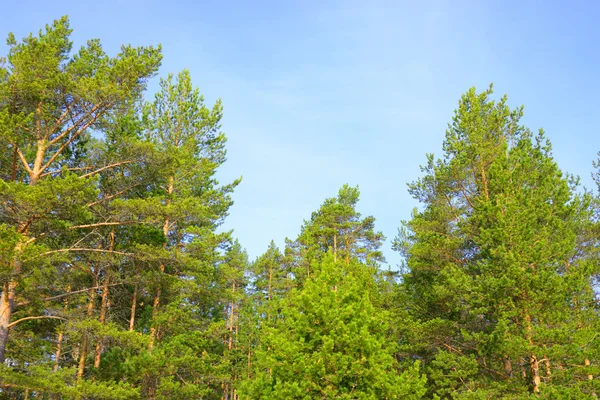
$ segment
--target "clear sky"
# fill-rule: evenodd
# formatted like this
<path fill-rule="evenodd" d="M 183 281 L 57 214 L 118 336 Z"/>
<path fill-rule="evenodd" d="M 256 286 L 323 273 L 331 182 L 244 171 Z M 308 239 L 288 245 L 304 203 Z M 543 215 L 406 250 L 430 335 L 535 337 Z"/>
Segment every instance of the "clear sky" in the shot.
<path fill-rule="evenodd" d="M 360 213 L 376 216 L 378 227 L 388 238 L 384 251 L 392 267 L 401 260 L 389 247 L 401 220 L 406 219 L 417 204 L 407 193 L 406 182 L 416 179 L 427 152 L 440 154 L 444 133 L 460 95 L 473 85 L 484 90 L 492 81 L 497 95 L 508 94 L 511 106 L 525 105 L 525 123 L 532 129 L 544 128 L 554 147 L 554 155 L 563 170 L 580 176 L 587 187 L 592 188 L 592 162 L 600 148 L 600 101 L 599 94 L 600 3 L 593 1 L 359 1 L 349 0 L 259 1 L 36 1 L 20 2 L 5 0 L 0 8 L 0 36 L 12 31 L 20 38 L 67 13 L 70 17 L 76 47 L 89 38 L 100 38 L 109 54 L 115 54 L 122 43 L 164 45 L 164 60 L 160 76 L 187 68 L 209 104 L 221 96 L 225 109 L 223 128 L 228 137 L 228 161 L 218 175 L 223 183 L 243 174 L 243 181 L 234 195 L 235 204 L 224 228 L 233 229 L 252 259 L 264 251 L 272 238 L 281 246 L 285 237 L 295 238 L 301 225 L 326 197 L 334 197 L 342 183 L 361 186 Z M 0 54 L 6 54 L 6 47 L 1 43 Z"/>

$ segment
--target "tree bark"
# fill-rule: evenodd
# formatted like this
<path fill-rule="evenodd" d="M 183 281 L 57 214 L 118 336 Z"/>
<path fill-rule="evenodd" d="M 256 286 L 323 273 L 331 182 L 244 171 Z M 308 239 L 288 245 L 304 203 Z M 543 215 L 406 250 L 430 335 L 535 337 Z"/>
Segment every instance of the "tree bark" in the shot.
<path fill-rule="evenodd" d="M 529 359 L 530 368 L 532 377 L 531 376 L 532 384 L 532 388 L 534 393 L 540 393 L 540 384 L 539 363 L 537 357 L 533 354 L 532 354 Z"/>
<path fill-rule="evenodd" d="M 537 358 L 535 354 L 529 354 L 529 363 L 531 375 L 531 383 L 533 392 L 537 394 L 540 392 L 540 384 L 539 363 Z M 528 311 L 526 309 L 524 321 L 525 319 L 525 329 L 526 337 L 530 345 L 532 346 L 534 345 L 533 334 L 533 330 L 531 317 Z"/>
<path fill-rule="evenodd" d="M 160 304 L 160 300 L 162 292 L 160 286 L 156 289 L 153 305 L 153 309 L 152 313 L 153 319 L 157 315 Z M 171 204 L 171 197 L 174 191 L 174 176 L 170 176 L 167 191 L 167 195 L 168 195 L 166 204 L 167 206 Z M 150 332 L 150 339 L 148 347 L 151 351 L 154 347 L 154 343 L 157 337 L 157 330 L 153 323 Z M 168 239 L 170 219 L 167 217 L 163 225 L 163 233 L 165 237 L 166 241 L 163 248 L 166 248 L 168 243 Z M 165 268 L 164 264 L 160 263 L 160 272 L 164 274 Z"/>
<path fill-rule="evenodd" d="M 62 348 L 63 334 L 64 336 L 62 329 L 58 332 L 57 343 L 55 355 L 55 364 L 53 369 L 56 373 L 57 369 L 58 371 L 61 354 Z M 65 306 L 64 304 L 63 314 L 66 316 L 68 309 L 69 299 L 68 295 L 64 301 Z M 70 284 L 67 288 L 67 292 L 70 292 L 71 288 Z"/>
<path fill-rule="evenodd" d="M 30 185 L 36 185 L 39 180 L 40 176 L 42 172 L 42 165 L 45 154 L 45 140 L 39 140 L 37 149 L 36 156 L 32 170 L 30 174 Z"/>
<path fill-rule="evenodd" d="M 101 305 L 99 318 L 99 322 L 105 326 L 108 309 L 109 299 L 109 287 L 111 275 L 110 272 L 110 265 L 107 265 L 105 269 L 105 278 L 103 284 L 101 300 Z M 96 343 L 96 347 L 94 361 L 94 368 L 99 368 L 101 359 L 101 355 L 103 351 L 103 341 L 100 337 Z M 114 248 L 115 238 L 115 234 L 114 230 L 110 232 L 109 239 L 109 251 L 113 252 Z"/>
<path fill-rule="evenodd" d="M 4 285 L 0 298 L 0 364 L 4 363 L 6 349 L 9 337 L 9 326 L 15 302 L 15 290 L 18 284 L 15 279 L 12 279 Z M 38 140 L 38 145 L 36 153 L 36 157 L 33 170 L 27 165 L 25 166 L 30 174 L 30 185 L 35 185 L 41 173 L 41 167 L 44 157 L 46 149 L 45 144 L 45 140 Z M 13 271 L 16 276 L 21 272 L 20 254 L 23 249 L 23 242 L 19 242 L 15 248 L 15 254 L 13 262 Z M 28 230 L 28 222 L 19 228 L 19 233 L 26 234 Z M 39 115 L 41 109 L 39 104 L 36 110 Z M 15 144 L 15 150 L 18 155 L 19 153 L 18 147 Z"/>
<path fill-rule="evenodd" d="M 137 301 L 138 289 L 138 287 L 137 282 L 134 286 L 133 298 L 132 301 L 131 310 L 131 314 L 129 324 L 129 331 L 134 331 L 135 317 Z"/>
<path fill-rule="evenodd" d="M 230 305 L 230 310 L 229 331 L 229 339 L 228 348 L 230 352 L 232 350 L 233 340 L 233 333 L 234 323 L 233 325 L 234 320 L 235 304 L 234 298 L 236 285 L 235 284 L 235 279 L 232 283 L 232 299 Z"/>
<path fill-rule="evenodd" d="M 109 290 L 108 286 L 110 278 L 110 271 L 111 270 L 107 269 L 102 292 L 100 309 L 99 322 L 103 325 L 105 325 L 108 305 L 108 294 Z M 94 362 L 94 368 L 99 368 L 101 359 L 101 355 L 103 351 L 103 341 L 100 337 L 96 344 Z"/>
<path fill-rule="evenodd" d="M 81 380 L 84 374 L 85 370 L 85 364 L 87 356 L 88 339 L 88 335 L 84 332 L 82 336 L 82 341 L 80 347 L 79 361 L 78 366 L 77 377 L 77 381 Z M 94 306 L 94 290 L 90 288 L 89 295 L 89 299 L 87 309 L 87 317 L 90 318 L 93 312 Z M 96 274 L 94 287 L 98 285 L 98 279 Z"/>
<path fill-rule="evenodd" d="M 9 327 L 12 311 L 14 304 L 14 292 L 16 285 L 14 281 L 10 281 L 4 285 L 2 292 L 0 295 L 0 363 L 4 363 L 5 359 L 5 353 L 8 340 L 9 331 Z"/>
<path fill-rule="evenodd" d="M 334 262 L 337 262 L 337 234 L 334 234 L 334 247 L 333 251 L 334 255 Z"/>

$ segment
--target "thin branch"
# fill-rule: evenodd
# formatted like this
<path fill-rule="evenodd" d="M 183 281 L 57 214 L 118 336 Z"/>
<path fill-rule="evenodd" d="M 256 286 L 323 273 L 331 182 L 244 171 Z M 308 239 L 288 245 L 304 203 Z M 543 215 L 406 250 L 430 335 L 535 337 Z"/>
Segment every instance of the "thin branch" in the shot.
<path fill-rule="evenodd" d="M 46 302 L 55 300 L 63 298 L 69 296 L 74 295 L 92 290 L 95 290 L 103 288 L 103 286 L 96 286 L 94 287 L 86 288 L 74 291 L 68 292 L 58 295 L 40 299 L 41 301 Z M 129 284 L 126 282 L 121 282 L 119 283 L 114 283 L 107 286 L 111 287 Z M 16 304 L 15 306 L 22 306 L 27 305 L 31 303 L 31 301 L 24 301 Z"/>
<path fill-rule="evenodd" d="M 133 256 L 135 253 L 128 253 L 116 251 L 106 250 L 100 249 L 78 248 L 69 248 L 67 249 L 63 249 L 48 251 L 26 260 L 27 261 L 35 260 L 37 258 L 56 253 L 77 252 L 92 252 L 112 254 L 128 256 Z"/>
<path fill-rule="evenodd" d="M 459 187 L 459 188 L 463 195 L 465 199 L 471 207 L 472 209 L 476 209 L 475 208 L 469 196 L 468 197 L 468 192 L 465 188 L 462 182 L 458 177 L 457 175 L 455 166 L 453 164 L 452 169 L 452 173 L 455 180 Z"/>
<path fill-rule="evenodd" d="M 40 171 L 46 170 L 63 151 L 78 137 L 80 136 L 82 132 L 90 126 L 95 121 L 97 117 L 91 120 L 85 124 L 72 135 L 54 154 L 48 161 L 45 165 L 41 167 Z"/>
<path fill-rule="evenodd" d="M 101 102 L 95 106 L 83 115 L 77 122 L 73 121 L 73 125 L 67 129 L 62 133 L 49 142 L 49 146 L 53 145 L 62 139 L 69 134 L 72 130 L 76 128 L 78 124 L 79 123 L 101 107 L 103 103 Z M 79 130 L 81 134 L 81 132 L 83 130 Z M 94 121 L 97 117 L 93 119 Z"/>
<path fill-rule="evenodd" d="M 87 204 L 87 207 L 91 207 L 98 204 L 112 199 L 136 187 L 142 185 L 141 183 L 137 183 L 118 192 L 95 201 Z"/>
<path fill-rule="evenodd" d="M 33 237 L 26 241 L 24 244 L 26 246 L 34 242 L 40 238 L 46 236 L 47 232 L 45 232 L 35 237 Z"/>
<path fill-rule="evenodd" d="M 18 147 L 17 148 L 17 153 L 22 163 L 27 171 L 30 175 L 34 172 L 33 171 L 28 164 L 28 163 L 25 157 Z"/>
<path fill-rule="evenodd" d="M 87 292 L 91 290 L 95 290 L 103 288 L 104 286 L 100 285 L 102 286 L 97 286 L 89 288 L 82 289 L 65 293 L 58 295 L 46 298 L 41 299 L 41 301 L 50 301 L 58 299 L 72 295 L 84 292 Z M 113 287 L 128 284 L 127 282 L 118 282 L 120 283 L 115 283 L 107 285 L 109 287 Z"/>
<path fill-rule="evenodd" d="M 99 249 L 81 248 L 69 248 L 67 249 L 61 249 L 49 251 L 41 254 L 41 256 L 47 255 L 55 253 L 74 252 L 91 252 L 108 253 L 120 255 L 134 255 L 134 253 L 129 253 L 110 250 Z"/>
<path fill-rule="evenodd" d="M 57 119 L 54 125 L 49 131 L 49 135 L 50 135 L 58 129 L 65 119 L 70 113 L 76 101 L 72 101 L 67 107 L 60 117 Z"/>
<path fill-rule="evenodd" d="M 48 319 L 54 319 L 65 320 L 66 322 L 66 318 L 55 316 L 33 316 L 29 317 L 25 317 L 17 320 L 9 324 L 8 324 L 7 328 L 10 328 L 16 325 L 21 322 L 28 320 Z"/>
<path fill-rule="evenodd" d="M 136 223 L 134 221 L 122 222 L 118 221 L 120 222 L 103 222 L 91 224 L 83 225 L 72 226 L 68 228 L 70 230 L 88 228 L 90 228 L 102 226 L 109 226 L 124 225 L 128 225 Z"/>
<path fill-rule="evenodd" d="M 44 177 L 50 175 L 60 173 L 64 170 L 63 169 L 59 169 L 59 170 L 52 171 L 41 174 L 40 177 Z M 69 171 L 73 171 L 88 170 L 92 169 L 92 167 L 80 167 L 76 168 L 68 168 L 65 170 Z"/>
<path fill-rule="evenodd" d="M 130 164 L 136 162 L 136 160 L 127 160 L 129 161 L 124 161 L 111 164 L 89 173 L 82 175 L 81 178 L 86 178 L 90 176 L 94 175 L 104 170 L 116 167 L 122 165 Z"/>
<path fill-rule="evenodd" d="M 95 115 L 86 123 L 77 130 L 54 154 L 50 159 L 40 170 L 40 172 L 48 168 L 57 157 L 78 137 L 90 126 L 99 118 L 99 115 Z M 72 129 L 75 125 L 68 129 L 56 138 L 50 142 L 48 148 L 54 144 L 58 141 L 66 136 Z M 102 103 L 99 104 L 86 113 L 79 121 L 83 120 L 85 118 L 95 111 L 99 109 Z"/>

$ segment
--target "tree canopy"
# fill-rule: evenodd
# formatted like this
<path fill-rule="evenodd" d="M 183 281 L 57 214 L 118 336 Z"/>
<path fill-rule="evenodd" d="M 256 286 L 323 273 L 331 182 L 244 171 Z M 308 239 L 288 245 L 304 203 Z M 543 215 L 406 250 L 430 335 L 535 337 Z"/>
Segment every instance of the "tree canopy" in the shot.
<path fill-rule="evenodd" d="M 600 272 L 600 196 L 580 187 L 578 178 L 560 170 L 543 130 L 534 132 L 523 124 L 524 107 L 510 108 L 506 96 L 496 99 L 491 86 L 480 93 L 473 87 L 462 95 L 446 132 L 441 155 L 427 154 L 420 175 L 407 188 L 419 205 L 401 226 L 392 246 L 404 259 L 399 269 L 387 267 L 382 249 L 387 245 L 374 217 L 360 214 L 360 187 L 345 184 L 313 211 L 281 249 L 273 240 L 263 254 L 252 261 L 233 232 L 221 229 L 233 203 L 232 195 L 242 179 L 221 183 L 216 175 L 226 160 L 227 139 L 220 127 L 225 114 L 221 100 L 208 105 L 186 69 L 160 78 L 153 99 L 145 93 L 148 82 L 157 75 L 162 59 L 161 47 L 124 47 L 114 56 L 106 54 L 96 38 L 74 51 L 68 17 L 63 17 L 20 40 L 8 34 L 8 52 L 0 66 L 0 396 L 9 399 L 455 399 L 598 398 L 600 366 L 598 287 Z M 600 192 L 600 159 L 590 164 Z"/>

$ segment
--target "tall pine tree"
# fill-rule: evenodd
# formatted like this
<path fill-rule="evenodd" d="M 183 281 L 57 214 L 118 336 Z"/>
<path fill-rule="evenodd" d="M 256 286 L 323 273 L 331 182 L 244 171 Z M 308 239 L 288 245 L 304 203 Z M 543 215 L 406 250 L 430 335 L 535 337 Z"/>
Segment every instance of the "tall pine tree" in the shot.
<path fill-rule="evenodd" d="M 409 186 L 412 194 L 423 203 L 423 210 L 414 212 L 411 220 L 406 223 L 396 243 L 407 259 L 408 273 L 404 278 L 412 314 L 417 320 L 423 346 L 417 345 L 419 356 L 425 360 L 429 376 L 431 394 L 456 397 L 491 396 L 524 396 L 528 393 L 581 398 L 593 392 L 592 383 L 586 379 L 582 369 L 598 344 L 593 333 L 596 322 L 590 279 L 596 268 L 577 239 L 582 227 L 589 219 L 589 196 L 576 194 L 576 180 L 562 173 L 552 158 L 549 144 L 542 131 L 535 135 L 520 124 L 522 108 L 510 110 L 504 97 L 500 102 L 491 101 L 491 89 L 480 93 L 470 89 L 462 98 L 446 133 L 443 158 L 436 160 L 430 155 L 422 178 Z"/>

